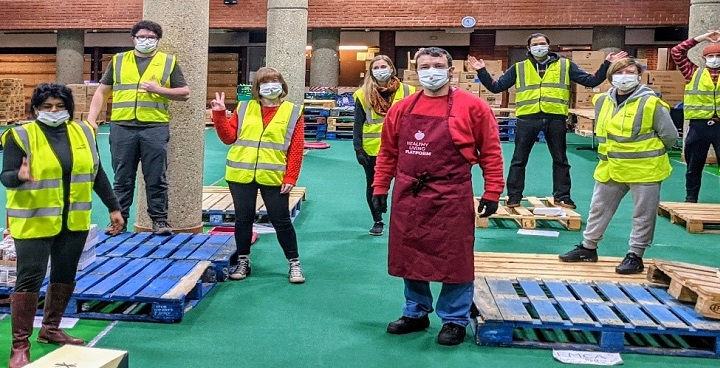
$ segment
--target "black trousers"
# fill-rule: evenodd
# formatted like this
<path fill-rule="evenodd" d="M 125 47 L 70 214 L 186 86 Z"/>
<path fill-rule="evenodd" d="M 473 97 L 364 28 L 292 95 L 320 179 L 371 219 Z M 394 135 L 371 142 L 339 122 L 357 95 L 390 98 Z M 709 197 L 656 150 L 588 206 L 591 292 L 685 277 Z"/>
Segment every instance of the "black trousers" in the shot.
<path fill-rule="evenodd" d="M 15 291 L 22 292 L 39 292 L 47 272 L 48 260 L 51 259 L 50 282 L 55 283 L 70 284 L 74 282 L 80 257 L 87 239 L 88 231 L 73 231 L 63 228 L 59 234 L 52 237 L 32 239 L 14 239 L 17 257 L 17 275 Z"/>
<path fill-rule="evenodd" d="M 373 206 L 372 201 L 373 191 L 372 184 L 374 179 L 376 162 L 377 156 L 368 156 L 369 161 L 369 165 L 362 165 L 366 176 L 366 199 L 374 222 L 379 222 L 383 220 L 381 213 L 376 211 Z"/>
<path fill-rule="evenodd" d="M 114 191 L 119 201 L 122 216 L 127 219 L 133 202 L 138 164 L 142 161 L 142 171 L 146 187 L 147 211 L 150 218 L 154 221 L 167 221 L 168 213 L 168 186 L 166 177 L 167 163 L 167 146 L 169 139 L 169 126 L 135 127 L 118 125 L 113 123 L 110 128 L 110 149 L 114 174 Z"/>
<path fill-rule="evenodd" d="M 702 174 L 708 154 L 709 147 L 712 145 L 715 151 L 716 157 L 720 163 L 720 123 L 716 123 L 712 125 L 708 125 L 706 120 L 691 120 L 684 144 L 684 152 L 687 165 L 686 178 L 686 199 L 697 200 L 701 186 Z"/>
<path fill-rule="evenodd" d="M 237 255 L 249 255 L 252 237 L 252 231 L 256 213 L 256 203 L 257 193 L 259 189 L 266 208 L 268 217 L 276 232 L 278 241 L 287 259 L 299 258 L 296 233 L 290 218 L 289 205 L 289 194 L 281 194 L 279 186 L 266 186 L 255 183 L 243 184 L 228 182 L 231 195 L 233 199 L 235 212 L 235 237 L 237 249 Z"/>
<path fill-rule="evenodd" d="M 570 174 L 570 166 L 568 162 L 566 151 L 566 121 L 559 119 L 518 119 L 515 129 L 515 146 L 507 180 L 508 197 L 522 197 L 525 185 L 525 172 L 528 159 L 539 133 L 543 131 L 553 162 L 552 168 L 553 178 L 553 197 L 560 199 L 570 196 L 571 181 Z"/>

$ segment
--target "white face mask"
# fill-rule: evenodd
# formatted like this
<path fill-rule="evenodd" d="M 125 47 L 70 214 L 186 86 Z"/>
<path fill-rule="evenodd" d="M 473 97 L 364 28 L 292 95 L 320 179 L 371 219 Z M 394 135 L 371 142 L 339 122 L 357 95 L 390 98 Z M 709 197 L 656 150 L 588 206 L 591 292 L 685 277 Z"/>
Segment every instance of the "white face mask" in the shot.
<path fill-rule="evenodd" d="M 718 68 L 720 68 L 720 56 L 708 56 L 710 57 L 706 57 L 705 65 L 709 68 L 713 69 Z"/>
<path fill-rule="evenodd" d="M 449 79 L 448 70 L 450 69 L 444 69 L 431 68 L 427 69 L 418 70 L 418 74 L 419 80 L 422 86 L 432 91 L 436 91 L 448 83 Z"/>
<path fill-rule="evenodd" d="M 64 123 L 69 120 L 70 116 L 68 110 L 62 110 L 53 112 L 41 111 L 38 112 L 37 120 L 47 125 L 52 127 L 56 127 Z"/>
<path fill-rule="evenodd" d="M 387 80 L 391 77 L 391 71 L 388 67 L 383 69 L 374 69 L 372 70 L 372 74 L 377 81 L 382 82 L 386 81 Z"/>
<path fill-rule="evenodd" d="M 533 56 L 543 58 L 541 57 L 545 57 L 548 54 L 549 50 L 549 45 L 536 45 L 530 47 L 530 51 Z"/>
<path fill-rule="evenodd" d="M 633 74 L 613 74 L 612 79 L 612 85 L 617 88 L 623 91 L 627 91 L 632 89 L 636 87 L 639 83 L 640 76 Z"/>
<path fill-rule="evenodd" d="M 271 100 L 278 98 L 282 94 L 283 90 L 281 83 L 273 82 L 268 83 L 261 83 L 259 87 L 259 93 L 261 96 Z"/>
<path fill-rule="evenodd" d="M 152 53 L 152 52 L 156 50 L 158 42 L 158 39 L 147 38 L 143 40 L 136 40 L 136 42 L 135 49 L 141 53 L 146 54 Z"/>

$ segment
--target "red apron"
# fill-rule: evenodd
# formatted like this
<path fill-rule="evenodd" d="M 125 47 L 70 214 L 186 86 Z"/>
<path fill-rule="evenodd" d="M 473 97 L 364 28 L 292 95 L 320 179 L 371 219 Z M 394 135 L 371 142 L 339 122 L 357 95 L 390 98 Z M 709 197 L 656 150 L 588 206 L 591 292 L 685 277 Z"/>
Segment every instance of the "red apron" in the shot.
<path fill-rule="evenodd" d="M 474 281 L 474 210 L 471 165 L 461 154 L 455 145 L 450 134 L 448 122 L 453 103 L 453 89 L 448 94 L 448 110 L 445 116 L 438 117 L 413 114 L 412 110 L 422 94 L 416 94 L 407 112 L 401 119 L 398 140 L 399 153 L 392 202 L 389 235 L 389 274 L 407 279 L 451 283 L 465 283 Z"/>

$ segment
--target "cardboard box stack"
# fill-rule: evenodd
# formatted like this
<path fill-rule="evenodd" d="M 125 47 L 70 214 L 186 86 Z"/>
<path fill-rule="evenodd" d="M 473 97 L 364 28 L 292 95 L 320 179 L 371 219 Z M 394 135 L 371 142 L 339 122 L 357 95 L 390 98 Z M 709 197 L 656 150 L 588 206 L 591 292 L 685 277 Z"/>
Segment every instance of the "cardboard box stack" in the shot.
<path fill-rule="evenodd" d="M 683 101 L 685 84 L 686 84 L 685 78 L 679 70 L 653 70 L 644 73 L 642 83 L 646 84 L 656 92 L 661 94 L 661 99 L 667 103 L 672 107 Z"/>
<path fill-rule="evenodd" d="M 99 84 L 69 84 L 67 85 L 71 90 L 73 95 L 75 106 L 73 120 L 87 120 L 89 108 L 94 94 Z M 98 117 L 98 123 L 105 122 L 107 119 L 107 104 L 104 104 L 102 107 Z"/>
<path fill-rule="evenodd" d="M 22 79 L 0 79 L 0 125 L 6 125 L 11 122 L 25 119 L 25 110 L 24 87 Z"/>
<path fill-rule="evenodd" d="M 592 100 L 593 96 L 598 93 L 606 92 L 612 85 L 606 80 L 597 87 L 591 88 L 585 87 L 572 82 L 571 91 L 571 107 L 579 109 L 593 109 Z M 571 55 L 571 60 L 581 69 L 589 73 L 595 73 L 605 60 L 606 54 L 601 51 L 573 51 Z"/>
<path fill-rule="evenodd" d="M 493 93 L 488 90 L 483 86 L 479 84 L 479 93 L 480 97 L 487 101 L 490 106 L 495 107 L 500 107 L 503 103 L 503 93 Z M 486 69 L 493 79 L 498 79 L 504 73 L 501 60 L 485 60 Z"/>

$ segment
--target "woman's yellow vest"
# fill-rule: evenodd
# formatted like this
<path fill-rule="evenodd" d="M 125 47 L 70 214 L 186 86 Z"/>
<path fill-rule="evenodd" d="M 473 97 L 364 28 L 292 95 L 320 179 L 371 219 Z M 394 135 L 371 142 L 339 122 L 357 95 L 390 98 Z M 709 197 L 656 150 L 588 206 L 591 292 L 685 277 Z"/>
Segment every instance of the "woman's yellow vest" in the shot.
<path fill-rule="evenodd" d="M 237 106 L 238 124 L 238 138 L 227 154 L 225 181 L 246 184 L 254 181 L 260 184 L 270 186 L 281 186 L 286 171 L 287 161 L 287 152 L 298 120 L 302 113 L 303 106 L 283 101 L 268 125 L 264 126 L 260 102 L 256 100 L 243 101 Z"/>
<path fill-rule="evenodd" d="M 27 182 L 16 188 L 7 188 L 7 198 L 6 209 L 11 235 L 18 239 L 30 239 L 56 236 L 62 230 L 62 214 L 64 210 L 68 213 L 67 226 L 70 231 L 80 231 L 89 230 L 91 221 L 92 193 L 94 180 L 98 169 L 99 161 L 93 128 L 84 122 L 69 121 L 66 126 L 72 153 L 72 170 L 70 180 L 69 208 L 64 208 L 64 192 L 62 167 L 47 139 L 37 122 L 25 124 L 6 131 L 2 136 L 3 146 L 8 139 L 14 139 L 17 145 L 25 152 L 33 181 Z"/>
<path fill-rule="evenodd" d="M 370 106 L 365 106 L 365 101 L 363 89 L 358 89 L 353 96 L 354 100 L 359 101 L 366 115 L 366 120 L 363 125 L 362 138 L 362 146 L 364 151 L 370 156 L 377 156 L 380 150 L 381 134 L 385 116 L 377 114 Z M 401 86 L 394 94 L 391 105 L 393 105 L 405 97 L 416 92 L 414 87 L 401 82 Z"/>

